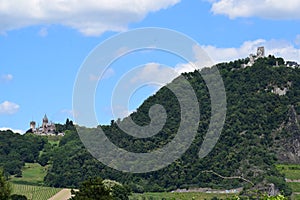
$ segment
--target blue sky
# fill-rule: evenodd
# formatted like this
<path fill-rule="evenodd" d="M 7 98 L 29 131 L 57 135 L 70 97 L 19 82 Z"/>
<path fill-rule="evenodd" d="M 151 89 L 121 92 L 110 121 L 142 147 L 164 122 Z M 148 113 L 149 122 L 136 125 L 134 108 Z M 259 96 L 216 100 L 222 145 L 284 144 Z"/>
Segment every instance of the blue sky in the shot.
<path fill-rule="evenodd" d="M 296 0 L 193 0 L 163 0 L 159 1 L 147 0 L 140 1 L 120 0 L 88 0 L 81 4 L 74 0 L 65 1 L 57 0 L 50 1 L 40 0 L 2 0 L 0 4 L 0 115 L 0 129 L 8 128 L 22 132 L 28 129 L 30 120 L 34 120 L 40 124 L 45 112 L 53 122 L 64 123 L 67 117 L 73 119 L 72 101 L 73 87 L 78 72 L 84 60 L 96 46 L 110 37 L 128 30 L 146 27 L 158 27 L 176 30 L 196 40 L 201 46 L 216 63 L 245 57 L 254 52 L 258 46 L 266 46 L 266 54 L 271 54 L 300 62 L 300 2 Z M 102 81 L 103 86 L 97 89 L 95 106 L 99 124 L 108 124 L 113 117 L 111 110 L 110 97 L 115 84 L 122 75 L 139 65 L 145 65 L 144 75 L 162 74 L 162 70 L 158 63 L 163 63 L 174 67 L 183 61 L 173 56 L 157 51 L 153 52 L 142 52 L 127 56 L 112 65 L 106 76 Z M 139 88 L 130 99 L 129 108 L 116 107 L 116 117 L 124 117 L 127 113 L 136 109 L 146 97 L 152 94 L 159 87 L 151 85 Z M 98 78 L 91 75 L 90 80 L 98 81 Z"/>

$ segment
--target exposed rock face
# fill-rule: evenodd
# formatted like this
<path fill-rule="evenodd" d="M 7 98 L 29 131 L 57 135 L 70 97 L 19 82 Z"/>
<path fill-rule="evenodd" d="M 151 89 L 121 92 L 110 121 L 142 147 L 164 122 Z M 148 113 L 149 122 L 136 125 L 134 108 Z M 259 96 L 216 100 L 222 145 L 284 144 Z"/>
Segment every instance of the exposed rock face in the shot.
<path fill-rule="evenodd" d="M 294 108 L 292 105 L 288 113 L 289 117 L 287 122 L 284 125 L 281 136 L 282 136 L 280 140 L 275 142 L 276 148 L 277 156 L 280 162 L 287 163 L 291 163 L 300 164 L 300 131 L 299 118 L 300 118 L 297 114 L 295 109 Z"/>
<path fill-rule="evenodd" d="M 278 189 L 277 189 L 273 183 L 271 183 L 270 185 L 269 183 L 269 188 L 268 195 L 271 196 L 275 196 L 279 194 L 280 193 Z"/>
<path fill-rule="evenodd" d="M 286 94 L 288 90 L 288 88 L 286 88 L 282 89 L 277 87 L 275 88 L 271 91 L 271 92 L 280 96 L 282 96 L 286 95 Z"/>

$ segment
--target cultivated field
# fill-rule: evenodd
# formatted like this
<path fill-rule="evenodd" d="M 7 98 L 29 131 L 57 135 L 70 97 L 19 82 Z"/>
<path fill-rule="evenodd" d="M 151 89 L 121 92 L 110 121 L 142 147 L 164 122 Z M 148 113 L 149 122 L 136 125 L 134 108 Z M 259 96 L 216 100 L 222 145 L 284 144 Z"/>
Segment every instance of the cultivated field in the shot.
<path fill-rule="evenodd" d="M 287 179 L 296 180 L 300 180 L 300 165 L 290 164 L 278 164 L 280 165 L 276 165 L 276 167 L 280 172 L 284 174 Z"/>
<path fill-rule="evenodd" d="M 293 200 L 300 200 L 300 165 L 292 164 L 280 164 L 275 167 L 282 173 L 283 173 L 288 180 L 288 184 L 291 188 L 293 192 L 292 199 Z"/>
<path fill-rule="evenodd" d="M 47 200 L 54 195 L 63 189 L 57 188 L 46 187 L 40 186 L 25 185 L 19 184 L 11 184 L 12 186 L 12 194 L 16 194 L 25 195 L 28 199 L 29 200 Z"/>
<path fill-rule="evenodd" d="M 291 182 L 287 184 L 292 188 L 292 190 L 293 192 L 300 193 L 300 183 L 296 182 Z"/>
<path fill-rule="evenodd" d="M 292 200 L 300 200 L 300 194 L 297 194 L 292 196 Z"/>
<path fill-rule="evenodd" d="M 217 194 L 207 193 L 191 192 L 175 193 L 170 193 L 164 192 L 166 193 L 151 193 L 137 194 L 133 194 L 130 198 L 130 200 L 159 200 L 163 199 L 168 200 L 196 200 L 211 199 L 214 197 L 216 197 L 220 199 L 224 199 L 229 198 L 234 196 L 234 194 Z"/>

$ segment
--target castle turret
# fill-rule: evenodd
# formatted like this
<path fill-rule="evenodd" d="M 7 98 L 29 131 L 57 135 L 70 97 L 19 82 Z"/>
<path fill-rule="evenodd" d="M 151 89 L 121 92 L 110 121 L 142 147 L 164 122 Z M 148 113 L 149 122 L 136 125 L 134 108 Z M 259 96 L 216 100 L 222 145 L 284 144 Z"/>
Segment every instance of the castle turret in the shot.
<path fill-rule="evenodd" d="M 257 57 L 260 58 L 265 57 L 265 49 L 262 45 L 262 47 L 258 47 L 257 50 Z"/>
<path fill-rule="evenodd" d="M 30 129 L 34 132 L 36 129 L 36 122 L 35 121 L 31 121 L 30 124 Z"/>

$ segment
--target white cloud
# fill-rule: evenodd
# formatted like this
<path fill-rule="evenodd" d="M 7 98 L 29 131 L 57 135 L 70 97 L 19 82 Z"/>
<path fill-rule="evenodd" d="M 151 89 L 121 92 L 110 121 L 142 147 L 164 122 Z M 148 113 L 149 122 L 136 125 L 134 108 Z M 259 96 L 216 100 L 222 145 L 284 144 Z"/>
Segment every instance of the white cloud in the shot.
<path fill-rule="evenodd" d="M 170 69 L 172 68 L 161 66 L 160 64 L 156 63 L 149 63 L 145 65 L 141 68 L 142 69 L 136 71 L 133 75 L 134 75 L 130 82 L 135 84 L 139 82 L 147 82 L 161 84 L 167 83 L 172 81 L 175 77 L 179 75 L 179 73 L 174 70 Z"/>
<path fill-rule="evenodd" d="M 89 80 L 92 81 L 97 81 L 106 79 L 110 78 L 115 75 L 115 71 L 111 68 L 108 68 L 101 77 L 97 75 L 91 74 L 89 76 Z"/>
<path fill-rule="evenodd" d="M 18 104 L 12 102 L 6 101 L 4 101 L 4 102 L 0 104 L 0 114 L 10 114 L 8 115 L 15 114 L 17 111 L 18 113 L 18 111 L 20 107 Z"/>
<path fill-rule="evenodd" d="M 229 16 L 230 18 L 245 17 L 258 17 L 272 19 L 300 19 L 300 1 L 298 0 L 241 0 L 219 0 L 217 1 L 213 1 L 211 10 L 215 14 L 223 14 Z"/>
<path fill-rule="evenodd" d="M 196 69 L 200 69 L 204 67 L 209 67 L 216 63 L 226 62 L 248 57 L 252 53 L 256 54 L 257 47 L 261 46 L 265 46 L 266 55 L 274 55 L 277 57 L 281 57 L 287 60 L 291 60 L 296 61 L 300 64 L 300 48 L 298 48 L 293 44 L 283 40 L 270 40 L 259 39 L 251 41 L 246 41 L 239 47 L 222 48 L 210 45 L 205 45 L 200 47 L 196 46 L 193 49 L 195 56 L 196 61 L 193 63 L 180 63 L 175 66 L 174 70 L 178 74 L 172 74 L 168 73 L 157 63 L 150 63 L 144 66 L 143 70 L 134 78 L 133 77 L 132 81 L 143 80 L 150 80 L 154 78 L 160 80 L 165 81 L 165 83 L 170 82 L 179 74 L 186 72 L 192 72 Z M 205 60 L 206 56 L 203 54 L 207 54 L 212 60 Z"/>
<path fill-rule="evenodd" d="M 216 63 L 231 61 L 241 58 L 245 58 L 249 56 L 250 53 L 256 53 L 257 47 L 262 46 L 264 46 L 266 51 L 266 55 L 274 55 L 277 57 L 282 57 L 286 60 L 293 60 L 299 62 L 300 62 L 300 49 L 297 48 L 292 44 L 285 41 L 277 40 L 273 40 L 267 41 L 262 39 L 258 39 L 258 40 L 244 42 L 240 47 L 234 48 L 221 48 L 214 46 L 206 45 L 208 46 L 202 46 L 202 47 L 214 61 Z"/>
<path fill-rule="evenodd" d="M 259 40 L 249 41 L 245 41 L 240 47 L 236 48 L 233 47 L 229 48 L 220 48 L 213 46 L 209 45 L 203 46 L 202 47 L 212 59 L 216 63 L 220 63 L 220 62 L 236 60 L 236 59 L 243 58 L 247 57 L 250 53 L 255 53 L 258 46 L 261 46 L 265 45 L 266 41 L 261 39 L 257 39 Z"/>
<path fill-rule="evenodd" d="M 57 24 L 67 26 L 78 30 L 85 35 L 99 35 L 106 31 L 121 31 L 126 30 L 129 23 L 136 22 L 142 20 L 148 13 L 157 11 L 163 9 L 165 9 L 178 3 L 181 0 L 162 0 L 158 1 L 148 0 L 88 0 L 79 2 L 78 0 L 50 0 L 2 0 L 0 3 L 0 32 L 4 32 L 29 26 L 38 25 L 42 25 Z"/>
<path fill-rule="evenodd" d="M 175 67 L 175 71 L 179 73 L 180 74 L 184 73 L 185 72 L 191 72 L 195 71 L 196 67 L 195 69 L 195 64 L 193 63 L 186 63 L 182 64 L 177 64 Z"/>
<path fill-rule="evenodd" d="M 6 127 L 2 127 L 1 126 L 0 131 L 4 131 L 11 130 L 12 132 L 22 134 L 26 132 L 24 130 L 14 129 Z"/>
<path fill-rule="evenodd" d="M 2 74 L 0 78 L 1 82 L 8 82 L 12 80 L 13 79 L 13 75 L 9 74 L 4 74 L 3 76 Z"/>
<path fill-rule="evenodd" d="M 205 50 L 201 47 L 197 45 L 195 45 L 194 47 L 193 45 L 194 61 L 195 62 L 185 63 L 181 63 L 176 65 L 174 70 L 180 74 L 186 72 L 192 72 L 196 70 L 197 69 L 201 69 L 205 67 L 211 67 L 214 63 L 210 58 Z"/>

